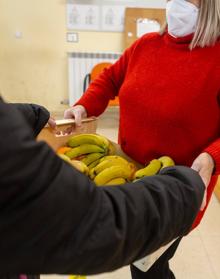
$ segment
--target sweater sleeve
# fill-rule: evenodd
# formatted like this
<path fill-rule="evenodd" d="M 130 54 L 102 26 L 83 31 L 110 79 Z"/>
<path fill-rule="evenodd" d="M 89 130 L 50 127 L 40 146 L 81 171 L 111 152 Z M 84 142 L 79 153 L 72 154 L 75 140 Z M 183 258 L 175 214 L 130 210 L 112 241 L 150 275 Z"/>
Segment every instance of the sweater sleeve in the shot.
<path fill-rule="evenodd" d="M 92 181 L 62 160 L 43 142 L 36 142 L 31 135 L 31 130 L 18 111 L 0 101 L 0 126 L 1 132 L 4 137 L 0 137 L 0 156 L 1 160 L 0 175 L 0 237 L 1 241 L 0 268 L 2 274 L 15 274 L 19 273 L 30 274 L 62 273 L 69 274 L 93 274 L 112 270 L 128 264 L 154 251 L 171 240 L 188 232 L 199 209 L 204 191 L 204 185 L 198 174 L 190 168 L 182 167 L 176 167 L 165 169 L 160 175 L 146 178 L 137 182 L 118 187 L 96 187 Z"/>
<path fill-rule="evenodd" d="M 129 62 L 129 60 L 137 45 L 140 39 L 139 39 L 129 48 L 124 52 L 118 61 L 108 68 L 101 73 L 98 78 L 91 83 L 86 91 L 83 95 L 74 105 L 81 105 L 85 107 L 87 112 L 87 116 L 98 116 L 103 113 L 106 108 L 108 104 L 109 100 L 113 99 L 117 96 L 121 86 L 124 80 Z"/>
<path fill-rule="evenodd" d="M 220 175 L 220 138 L 218 138 L 214 141 L 208 146 L 204 149 L 204 153 L 205 152 L 209 153 L 212 157 L 215 163 L 215 167 L 214 174 L 216 175 Z M 220 88 L 219 90 L 219 100 L 220 98 Z M 219 111 L 220 109 L 220 103 L 219 105 Z M 220 126 L 219 129 L 220 131 Z"/>
<path fill-rule="evenodd" d="M 204 149 L 204 153 L 205 152 L 209 153 L 212 157 L 215 163 L 215 169 L 214 173 L 215 175 L 219 175 L 220 173 L 220 139 L 218 139 L 216 140 L 210 144 L 207 148 Z"/>

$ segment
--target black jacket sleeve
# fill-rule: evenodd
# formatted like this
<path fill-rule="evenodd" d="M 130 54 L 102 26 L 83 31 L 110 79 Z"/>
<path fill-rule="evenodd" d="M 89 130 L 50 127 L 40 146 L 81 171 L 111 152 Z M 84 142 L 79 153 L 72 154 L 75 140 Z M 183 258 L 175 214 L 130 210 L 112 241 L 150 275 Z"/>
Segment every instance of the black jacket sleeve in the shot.
<path fill-rule="evenodd" d="M 30 126 L 32 128 L 34 137 L 36 137 L 48 121 L 50 114 L 48 110 L 44 107 L 36 104 L 29 104 L 13 103 L 15 104 L 11 104 L 11 105 L 20 111 L 27 122 Z"/>
<path fill-rule="evenodd" d="M 64 162 L 43 142 L 36 142 L 31 135 L 31 130 L 18 111 L 9 105 L 0 102 L 0 129 L 1 133 L 0 142 L 0 238 L 0 274 L 16 274 L 20 273 L 29 274 L 57 273 L 74 274 L 93 274 L 112 270 L 128 264 L 154 251 L 171 240 L 188 232 L 200 206 L 204 191 L 204 185 L 198 174 L 189 168 L 181 167 L 175 167 L 162 171 L 160 175 L 149 177 L 138 182 L 116 187 L 97 187 L 85 176 Z"/>

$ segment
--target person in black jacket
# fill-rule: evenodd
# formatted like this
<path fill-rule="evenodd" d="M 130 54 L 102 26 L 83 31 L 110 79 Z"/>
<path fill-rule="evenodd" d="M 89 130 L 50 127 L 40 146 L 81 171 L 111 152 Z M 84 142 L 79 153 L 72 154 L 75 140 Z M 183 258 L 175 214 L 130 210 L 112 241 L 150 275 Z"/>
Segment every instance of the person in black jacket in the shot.
<path fill-rule="evenodd" d="M 96 187 L 92 181 L 87 177 L 60 159 L 45 142 L 35 142 L 35 136 L 48 120 L 49 115 L 42 117 L 42 109 L 35 106 L 25 106 L 19 111 L 16 105 L 7 104 L 0 100 L 0 156 L 1 160 L 0 167 L 0 275 L 15 274 L 94 274 L 114 270 L 152 253 L 162 246 L 177 238 L 184 236 L 188 233 L 200 207 L 204 192 L 204 185 L 199 175 L 193 170 L 186 167 L 176 166 L 162 170 L 159 175 L 145 178 L 134 183 L 130 183 L 120 186 Z"/>
<path fill-rule="evenodd" d="M 45 107 L 39 105 L 33 104 L 29 104 L 16 103 L 12 104 L 9 104 L 16 109 L 20 112 L 21 112 L 23 116 L 28 123 L 29 126 L 31 127 L 33 136 L 35 137 L 39 134 L 42 129 L 46 124 L 47 123 L 53 128 L 55 128 L 56 125 L 54 119 L 50 117 L 50 113 L 49 112 Z"/>
<path fill-rule="evenodd" d="M 11 104 L 11 106 L 15 107 L 18 111 L 22 113 L 25 119 L 28 123 L 29 125 L 32 129 L 32 133 L 34 137 L 36 137 L 47 122 L 52 128 L 55 128 L 55 123 L 54 119 L 50 117 L 50 115 L 49 111 L 42 106 L 41 106 L 34 104 L 28 104 L 14 103 L 16 104 Z M 10 275 L 6 274 L 8 275 L 1 276 L 1 279 L 38 279 L 41 277 L 38 275 Z"/>

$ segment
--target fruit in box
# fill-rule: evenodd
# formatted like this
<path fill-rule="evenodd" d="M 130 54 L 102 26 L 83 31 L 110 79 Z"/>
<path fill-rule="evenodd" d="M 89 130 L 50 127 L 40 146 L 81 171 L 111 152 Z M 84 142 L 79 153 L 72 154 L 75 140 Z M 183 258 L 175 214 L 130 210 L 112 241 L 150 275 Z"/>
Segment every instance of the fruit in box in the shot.
<path fill-rule="evenodd" d="M 85 154 L 96 153 L 101 153 L 105 154 L 106 150 L 105 150 L 101 147 L 97 145 L 93 144 L 83 144 L 73 148 L 65 153 L 65 155 L 69 157 L 71 159 L 78 157 Z"/>
<path fill-rule="evenodd" d="M 72 137 L 68 140 L 67 145 L 70 147 L 75 147 L 83 145 L 83 144 L 87 144 L 96 145 L 100 147 L 105 150 L 108 149 L 109 143 L 108 139 L 100 135 L 94 134 L 79 134 Z"/>
<path fill-rule="evenodd" d="M 136 171 L 135 176 L 134 174 L 135 179 L 139 179 L 145 176 L 151 176 L 157 174 L 161 168 L 161 163 L 158 159 L 154 159 L 144 168 L 140 169 Z"/>
<path fill-rule="evenodd" d="M 64 154 L 58 154 L 59 157 L 77 169 L 81 172 L 87 175 L 89 174 L 89 169 L 82 161 L 76 160 L 72 160 L 67 156 Z"/>
<path fill-rule="evenodd" d="M 174 166 L 175 164 L 172 158 L 168 156 L 163 156 L 157 159 L 161 162 L 162 166 L 161 169 L 165 168 L 166 167 Z"/>
<path fill-rule="evenodd" d="M 104 154 L 99 152 L 95 152 L 97 153 L 90 153 L 86 155 L 85 156 L 82 160 L 82 162 L 83 162 L 88 166 L 91 164 L 104 156 Z"/>
<path fill-rule="evenodd" d="M 128 163 L 126 167 L 126 165 L 116 165 L 110 166 L 106 168 L 96 175 L 94 179 L 95 184 L 99 186 L 108 184 L 111 180 L 119 178 L 122 178 L 126 180 L 124 181 L 132 181 L 133 177 L 133 173 L 132 169 Z"/>
<path fill-rule="evenodd" d="M 137 166 L 132 162 L 118 155 L 115 147 L 108 139 L 103 136 L 94 134 L 79 134 L 71 137 L 67 142 L 67 146 L 63 146 L 58 149 L 57 152 L 60 157 L 82 172 L 90 177 L 95 182 L 97 186 L 104 185 L 120 185 L 132 181 L 136 181 L 146 176 L 156 175 L 162 168 L 174 165 L 174 161 L 168 156 L 163 156 L 157 159 L 151 160 L 147 166 L 137 169 Z"/>
<path fill-rule="evenodd" d="M 148 165 L 141 169 L 137 170 L 134 176 L 134 180 L 137 180 L 143 177 L 148 176 L 156 175 L 162 169 L 166 167 L 170 167 L 175 165 L 175 164 L 172 158 L 168 156 L 163 156 L 159 158 L 151 160 Z"/>

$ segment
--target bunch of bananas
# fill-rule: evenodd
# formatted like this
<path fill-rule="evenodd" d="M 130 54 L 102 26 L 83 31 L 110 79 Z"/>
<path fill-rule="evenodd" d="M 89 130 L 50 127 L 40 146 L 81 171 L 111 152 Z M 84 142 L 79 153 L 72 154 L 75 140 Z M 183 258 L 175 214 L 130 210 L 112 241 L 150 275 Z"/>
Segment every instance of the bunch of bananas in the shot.
<path fill-rule="evenodd" d="M 173 160 L 168 156 L 163 156 L 157 159 L 151 160 L 148 165 L 143 168 L 137 170 L 135 164 L 128 161 L 124 158 L 118 155 L 114 155 L 115 153 L 114 147 L 110 141 L 103 136 L 95 134 L 80 134 L 72 136 L 68 141 L 67 146 L 62 147 L 57 150 L 57 154 L 64 160 L 92 179 L 97 186 L 102 185 L 120 185 L 131 181 L 135 181 L 145 176 L 149 176 L 157 174 L 161 169 L 175 164 Z"/>
<path fill-rule="evenodd" d="M 175 164 L 172 158 L 168 156 L 163 156 L 159 158 L 151 160 L 148 165 L 143 168 L 140 169 L 135 172 L 134 176 L 134 180 L 137 180 L 145 176 L 151 176 L 156 174 L 162 169 L 166 167 L 174 166 Z"/>
<path fill-rule="evenodd" d="M 129 162 L 125 159 L 120 156 L 116 155 L 108 155 L 100 159 L 98 164 L 94 167 L 90 169 L 89 174 L 90 178 L 94 181 L 97 186 L 104 185 L 120 185 L 132 180 L 134 174 L 136 170 L 136 166 L 133 163 Z"/>
<path fill-rule="evenodd" d="M 57 154 L 63 159 L 75 167 L 80 171 L 88 175 L 90 169 L 94 167 L 98 164 L 100 159 L 107 154 L 111 154 L 114 153 L 114 147 L 108 139 L 103 136 L 95 134 L 79 134 L 71 137 L 68 141 L 66 146 L 61 147 L 57 150 Z"/>

